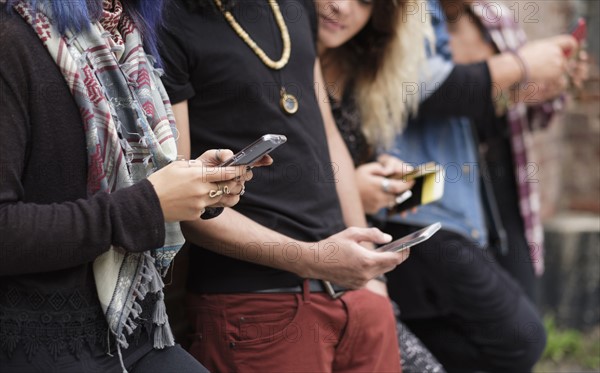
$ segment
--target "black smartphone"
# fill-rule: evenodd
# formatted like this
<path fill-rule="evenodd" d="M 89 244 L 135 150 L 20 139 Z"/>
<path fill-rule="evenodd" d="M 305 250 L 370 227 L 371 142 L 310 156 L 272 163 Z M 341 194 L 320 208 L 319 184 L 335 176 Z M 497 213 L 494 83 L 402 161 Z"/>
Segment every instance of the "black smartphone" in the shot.
<path fill-rule="evenodd" d="M 268 154 L 279 146 L 285 143 L 287 140 L 286 136 L 277 134 L 266 134 L 221 164 L 219 167 L 245 165 L 250 166 L 261 159 L 264 156 Z"/>
<path fill-rule="evenodd" d="M 420 243 L 421 243 L 428 239 L 434 234 L 441 228 L 441 223 L 437 222 L 422 229 L 405 236 L 392 242 L 382 246 L 376 249 L 376 251 L 385 252 L 400 252 Z"/>

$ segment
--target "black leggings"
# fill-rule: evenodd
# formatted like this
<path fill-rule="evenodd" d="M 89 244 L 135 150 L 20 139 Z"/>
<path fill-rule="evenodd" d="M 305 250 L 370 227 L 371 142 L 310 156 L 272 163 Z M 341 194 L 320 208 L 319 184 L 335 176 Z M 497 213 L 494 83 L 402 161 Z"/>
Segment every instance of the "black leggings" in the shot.
<path fill-rule="evenodd" d="M 412 248 L 410 258 L 388 275 L 388 286 L 391 298 L 398 303 L 401 311 L 401 319 L 425 345 L 442 364 L 448 372 L 472 372 L 477 371 L 500 372 L 529 372 L 539 358 L 545 346 L 546 337 L 543 325 L 536 311 L 518 284 L 501 267 L 493 255 L 457 233 L 441 230 L 426 242 Z M 389 223 L 384 229 L 396 238 L 417 228 Z"/>
<path fill-rule="evenodd" d="M 524 223 L 520 213 L 518 187 L 514 172 L 514 165 L 509 134 L 506 131 L 506 122 L 500 122 L 491 127 L 490 123 L 485 123 L 492 133 L 487 135 L 485 141 L 488 149 L 485 155 L 486 162 L 488 169 L 487 175 L 493 198 L 492 202 L 498 209 L 499 217 L 507 236 L 508 251 L 504 253 L 495 253 L 500 265 L 519 283 L 530 300 L 535 301 L 537 295 L 535 290 L 537 282 L 529 252 L 529 245 L 525 236 Z M 500 127 L 496 131 L 492 129 Z"/>
<path fill-rule="evenodd" d="M 81 352 L 79 358 L 66 354 L 55 359 L 46 351 L 40 350 L 30 362 L 22 349 L 17 349 L 14 356 L 8 360 L 3 355 L 0 359 L 0 372 L 21 373 L 41 372 L 72 373 L 91 372 L 106 373 L 121 373 L 123 370 L 116 352 L 111 357 L 98 349 L 92 352 L 87 349 Z M 167 373 L 171 372 L 184 373 L 205 373 L 209 372 L 202 365 L 179 345 L 161 350 L 153 349 L 147 342 L 145 345 L 132 347 L 123 351 L 124 363 L 129 373 Z"/>
<path fill-rule="evenodd" d="M 149 373 L 153 372 L 160 373 L 168 372 L 187 373 L 197 372 L 202 373 L 208 373 L 208 370 L 203 367 L 200 363 L 179 345 L 162 350 L 158 350 L 154 349 L 145 355 L 128 369 L 129 373 Z"/>

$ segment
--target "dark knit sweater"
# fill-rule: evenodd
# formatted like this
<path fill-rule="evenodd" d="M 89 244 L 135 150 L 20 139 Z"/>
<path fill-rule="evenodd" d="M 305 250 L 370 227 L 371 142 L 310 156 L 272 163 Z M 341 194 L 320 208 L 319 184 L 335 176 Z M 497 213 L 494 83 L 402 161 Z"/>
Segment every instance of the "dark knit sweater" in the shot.
<path fill-rule="evenodd" d="M 83 125 L 78 109 L 58 68 L 31 28 L 18 15 L 7 15 L 0 10 L 0 338 L 0 354 L 9 357 L 18 349 L 23 349 L 33 357 L 43 346 L 55 356 L 70 352 L 76 354 L 85 343 L 91 345 L 106 341 L 107 327 L 97 298 L 91 262 L 113 244 L 134 252 L 161 247 L 164 242 L 164 222 L 158 198 L 148 180 L 111 194 L 101 193 L 88 197 L 86 192 L 87 174 L 87 156 Z"/>

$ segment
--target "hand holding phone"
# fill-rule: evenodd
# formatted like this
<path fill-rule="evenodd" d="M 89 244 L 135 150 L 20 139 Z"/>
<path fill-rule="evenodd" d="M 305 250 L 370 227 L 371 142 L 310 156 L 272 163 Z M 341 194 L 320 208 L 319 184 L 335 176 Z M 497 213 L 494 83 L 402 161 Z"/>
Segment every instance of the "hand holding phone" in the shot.
<path fill-rule="evenodd" d="M 433 162 L 428 162 L 417 167 L 412 171 L 405 174 L 399 174 L 389 177 L 415 182 L 411 190 L 411 195 L 406 196 L 401 195 L 396 205 L 388 210 L 388 215 L 392 215 L 416 207 L 439 200 L 443 195 L 444 189 L 444 171 L 442 167 Z"/>
<path fill-rule="evenodd" d="M 375 250 L 382 252 L 401 252 L 428 239 L 441 228 L 441 223 L 437 222 L 422 229 L 378 248 Z M 322 281 L 326 292 L 334 299 L 337 299 L 345 293 L 345 289 L 340 288 L 328 281 Z"/>

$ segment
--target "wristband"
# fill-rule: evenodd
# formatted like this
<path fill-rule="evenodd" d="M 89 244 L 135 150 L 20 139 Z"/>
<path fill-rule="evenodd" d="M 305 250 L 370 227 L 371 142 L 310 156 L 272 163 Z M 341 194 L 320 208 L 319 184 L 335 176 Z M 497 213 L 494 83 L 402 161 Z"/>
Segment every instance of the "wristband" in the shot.
<path fill-rule="evenodd" d="M 200 217 L 203 220 L 207 220 L 215 218 L 221 214 L 224 210 L 224 208 L 222 207 L 207 207 Z"/>
<path fill-rule="evenodd" d="M 521 80 L 520 78 L 519 84 L 518 82 L 520 88 L 524 87 L 528 82 L 529 80 L 529 69 L 527 64 L 522 57 L 518 50 L 509 50 L 508 52 L 512 54 L 518 61 L 520 65 L 522 73 Z"/>
<path fill-rule="evenodd" d="M 387 284 L 388 280 L 387 282 L 387 277 L 383 274 L 381 274 L 381 275 L 375 278 L 375 280 L 377 280 L 385 284 Z"/>

